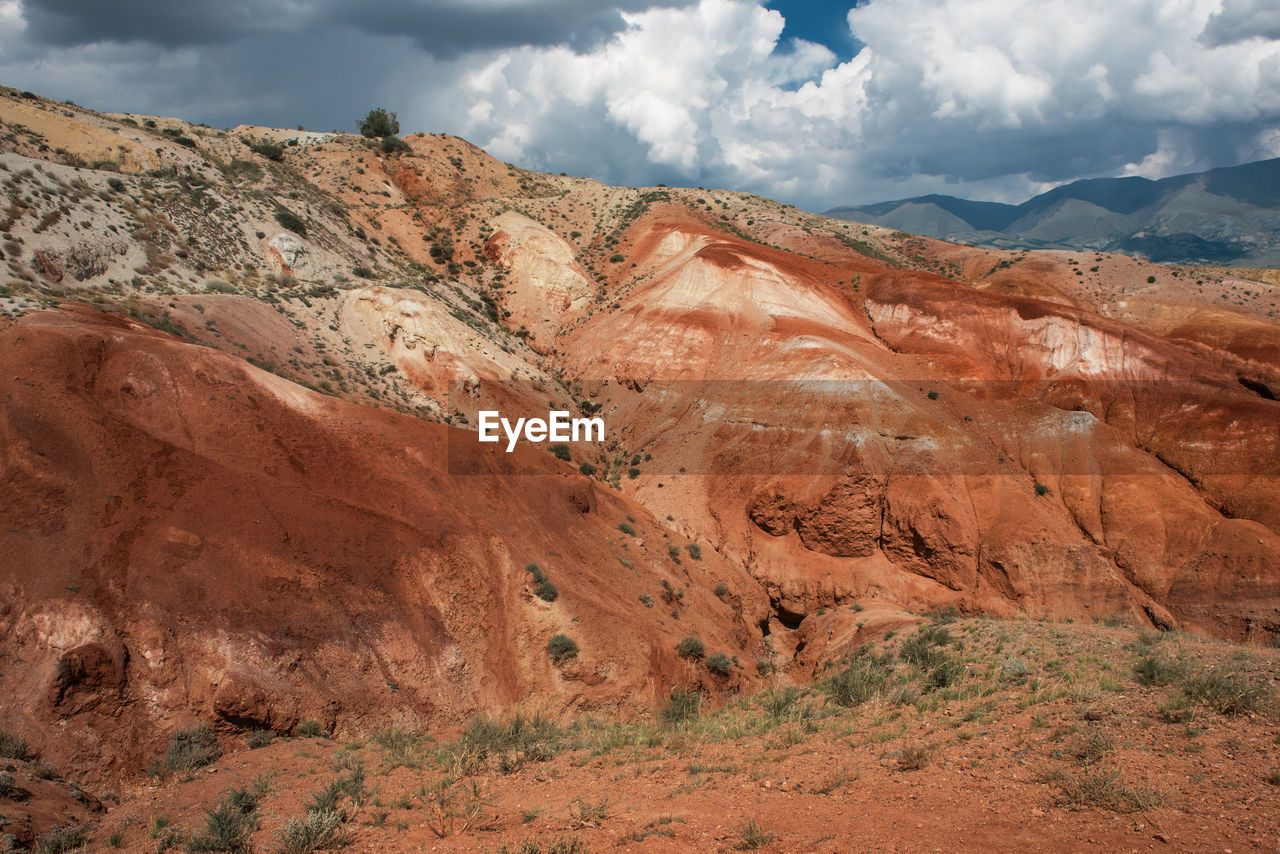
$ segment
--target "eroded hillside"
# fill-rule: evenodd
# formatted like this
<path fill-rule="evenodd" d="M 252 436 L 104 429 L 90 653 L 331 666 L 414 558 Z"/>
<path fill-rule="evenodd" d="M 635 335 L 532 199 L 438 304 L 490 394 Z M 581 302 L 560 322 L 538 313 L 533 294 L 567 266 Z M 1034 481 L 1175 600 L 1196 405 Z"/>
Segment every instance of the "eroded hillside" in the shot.
<path fill-rule="evenodd" d="M 1271 319 L 1276 285 L 1105 254 L 977 250 L 805 213 L 755 196 L 703 189 L 622 189 L 514 168 L 450 136 L 408 135 L 403 149 L 350 135 L 240 127 L 225 132 L 164 118 L 102 114 L 6 90 L 2 98 L 3 365 L 4 643 L 4 714 L 54 759 L 105 774 L 132 773 L 169 730 L 197 719 L 288 732 L 303 718 L 353 733 L 401 716 L 448 723 L 533 693 L 563 706 L 644 712 L 676 684 L 730 691 L 777 667 L 800 679 L 916 610 L 942 605 L 977 614 L 1108 618 L 1264 643 L 1280 635 L 1280 334 Z M 535 445 L 509 456 L 474 442 L 477 411 L 496 408 L 517 417 L 564 407 L 606 419 L 607 443 L 572 446 L 568 462 Z M 732 662 L 723 674 L 678 659 L 674 645 L 691 633 Z M 552 663 L 546 645 L 558 633 L 576 640 L 578 656 Z M 541 573 L 559 589 L 552 602 L 538 595 Z M 838 605 L 874 603 L 871 618 Z"/>

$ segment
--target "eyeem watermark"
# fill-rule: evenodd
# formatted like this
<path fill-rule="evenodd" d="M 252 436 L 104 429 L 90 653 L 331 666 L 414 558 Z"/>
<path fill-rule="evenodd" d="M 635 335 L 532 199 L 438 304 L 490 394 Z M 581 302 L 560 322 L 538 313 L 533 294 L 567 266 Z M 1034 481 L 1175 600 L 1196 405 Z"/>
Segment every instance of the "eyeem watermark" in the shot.
<path fill-rule="evenodd" d="M 548 413 L 548 418 L 519 418 L 513 423 L 495 410 L 481 410 L 478 414 L 479 422 L 478 441 L 484 443 L 498 443 L 501 439 L 499 429 L 506 437 L 507 443 L 506 452 L 511 453 L 520 439 L 534 443 L 549 442 L 604 442 L 605 426 L 602 418 L 571 418 L 568 410 L 553 410 Z"/>

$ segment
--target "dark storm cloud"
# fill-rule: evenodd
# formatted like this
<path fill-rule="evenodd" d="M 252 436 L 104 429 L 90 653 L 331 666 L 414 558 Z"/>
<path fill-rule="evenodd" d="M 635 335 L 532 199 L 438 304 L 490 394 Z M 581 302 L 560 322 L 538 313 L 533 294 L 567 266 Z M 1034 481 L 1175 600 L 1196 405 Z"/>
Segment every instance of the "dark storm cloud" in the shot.
<path fill-rule="evenodd" d="M 372 0 L 360 3 L 326 0 L 293 3 L 288 0 L 230 0 L 26 0 L 23 5 L 28 24 L 28 37 L 38 44 L 69 46 L 108 42 L 142 41 L 166 48 L 220 44 L 260 35 L 290 36 L 348 28 L 376 35 L 408 38 L 427 53 L 448 58 L 470 51 L 527 45 L 536 46 L 566 44 L 580 50 L 592 47 L 624 27 L 622 13 L 658 5 L 681 6 L 686 0 L 626 0 L 603 4 L 589 0 L 552 0 L 536 3 L 517 0 L 470 2 L 463 0 Z"/>

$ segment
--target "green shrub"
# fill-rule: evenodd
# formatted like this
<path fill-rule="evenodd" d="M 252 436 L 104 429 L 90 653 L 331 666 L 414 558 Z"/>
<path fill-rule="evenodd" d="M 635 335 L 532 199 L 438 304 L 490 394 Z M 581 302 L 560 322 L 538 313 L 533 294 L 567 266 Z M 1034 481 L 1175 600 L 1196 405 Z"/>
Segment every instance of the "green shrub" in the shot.
<path fill-rule="evenodd" d="M 728 585 L 723 582 L 718 582 L 713 589 L 714 595 L 718 598 L 722 598 L 729 593 Z"/>
<path fill-rule="evenodd" d="M 580 473 L 589 477 L 594 474 L 597 470 L 596 466 L 589 462 L 583 462 L 579 467 Z"/>
<path fill-rule="evenodd" d="M 690 660 L 697 660 L 702 658 L 705 653 L 705 647 L 703 641 L 696 635 L 689 635 L 684 638 L 676 645 L 675 650 L 680 657 Z"/>
<path fill-rule="evenodd" d="M 548 579 L 541 582 L 535 588 L 535 595 L 547 602 L 554 602 L 558 596 L 558 590 L 555 584 Z"/>
<path fill-rule="evenodd" d="M 629 479 L 636 479 L 641 473 L 641 469 L 634 467 L 630 467 L 627 471 Z"/>
<path fill-rule="evenodd" d="M 717 652 L 707 658 L 706 663 L 707 669 L 711 672 L 718 675 L 726 676 L 731 672 L 732 664 L 728 656 L 723 652 Z"/>
<path fill-rule="evenodd" d="M 752 816 L 742 825 L 737 828 L 738 841 L 733 847 L 738 850 L 755 850 L 770 844 L 773 840 L 774 833 L 763 828 Z"/>
<path fill-rule="evenodd" d="M 630 536 L 634 536 L 636 532 L 635 528 L 630 524 L 626 522 L 618 523 L 617 529 Z"/>
<path fill-rule="evenodd" d="M 558 665 L 567 660 L 577 656 L 579 648 L 576 642 L 564 634 L 556 634 L 547 642 L 547 650 L 553 663 Z"/>
<path fill-rule="evenodd" d="M 670 558 L 677 563 L 680 561 L 681 549 L 677 544 L 669 543 L 667 547 L 668 553 Z"/>
<path fill-rule="evenodd" d="M 701 550 L 699 545 L 695 543 L 689 543 L 685 548 L 692 559 L 700 561 L 702 555 Z"/>
<path fill-rule="evenodd" d="M 570 450 L 567 444 L 559 443 L 554 443 L 549 446 L 550 451 L 558 458 L 564 461 L 571 461 L 571 455 Z"/>
<path fill-rule="evenodd" d="M 548 579 L 547 577 L 538 564 L 532 562 L 526 565 L 525 569 L 532 577 L 535 583 L 540 583 Z"/>
<path fill-rule="evenodd" d="M 214 279 L 206 282 L 205 287 L 206 292 L 228 294 L 236 293 L 237 289 L 233 285 L 221 280 Z"/>
<path fill-rule="evenodd" d="M 346 815 L 342 808 L 345 800 L 349 800 L 354 807 L 358 808 L 363 805 L 369 793 L 364 784 L 366 773 L 363 765 L 357 765 L 313 794 L 311 802 L 307 807 L 308 812 L 336 812 L 345 819 Z"/>
<path fill-rule="evenodd" d="M 303 220 L 289 210 L 281 208 L 275 214 L 275 219 L 282 227 L 299 235 L 305 237 L 307 232 L 306 224 Z"/>
<path fill-rule="evenodd" d="M 400 131 L 397 113 L 389 112 L 383 108 L 379 107 L 369 111 L 367 115 L 356 123 L 362 135 L 371 139 L 398 135 Z"/>
<path fill-rule="evenodd" d="M 272 161 L 281 161 L 286 148 L 282 144 L 265 139 L 253 139 L 243 138 L 242 140 L 250 150 Z"/>
<path fill-rule="evenodd" d="M 411 152 L 411 148 L 405 141 L 394 135 L 382 136 L 380 145 L 382 152 L 387 155 Z"/>
<path fill-rule="evenodd" d="M 951 638 L 947 629 L 937 626 L 929 626 L 918 629 L 913 636 L 903 643 L 899 651 L 900 659 L 924 669 L 931 668 L 945 659 L 945 653 L 935 648 L 949 643 Z"/>
<path fill-rule="evenodd" d="M 178 144 L 190 148 L 195 149 L 198 147 L 195 140 L 186 136 L 176 136 L 173 141 Z"/>
<path fill-rule="evenodd" d="M 609 257 L 609 261 L 612 263 L 619 263 L 624 262 L 625 258 L 621 253 L 616 253 Z"/>
<path fill-rule="evenodd" d="M 1036 483 L 1034 487 L 1035 491 L 1037 495 L 1042 497 L 1048 494 L 1050 488 L 1046 485 L 1041 483 Z"/>

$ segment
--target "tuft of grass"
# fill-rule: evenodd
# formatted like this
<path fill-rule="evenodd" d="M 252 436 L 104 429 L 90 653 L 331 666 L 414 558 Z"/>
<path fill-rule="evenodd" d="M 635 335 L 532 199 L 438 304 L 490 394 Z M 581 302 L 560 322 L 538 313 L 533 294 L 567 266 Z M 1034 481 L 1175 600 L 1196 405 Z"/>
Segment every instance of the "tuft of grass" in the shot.
<path fill-rule="evenodd" d="M 212 763 L 221 757 L 223 751 L 210 727 L 206 723 L 193 728 L 175 732 L 171 736 L 164 755 L 153 766 L 153 772 L 162 775 L 176 773 L 188 773 Z"/>
<path fill-rule="evenodd" d="M 677 686 L 672 688 L 661 712 L 661 716 L 664 722 L 673 725 L 680 725 L 697 716 L 700 712 L 703 698 L 700 691 L 687 689 L 681 686 Z"/>
<path fill-rule="evenodd" d="M 249 854 L 252 850 L 252 836 L 259 826 L 258 797 L 248 789 L 233 789 L 214 809 L 205 811 L 205 828 L 193 835 L 186 847 L 189 854 L 202 854 L 206 852 L 229 852 L 233 854 Z"/>
<path fill-rule="evenodd" d="M 88 840 L 88 833 L 87 828 L 80 826 L 62 826 L 56 825 L 36 839 L 33 851 L 37 854 L 59 854 L 78 850 L 85 846 Z"/>
<path fill-rule="evenodd" d="M 307 738 L 321 736 L 323 731 L 321 724 L 315 720 L 305 719 L 298 723 L 294 730 L 294 736 L 302 738 Z"/>
<path fill-rule="evenodd" d="M 1059 771 L 1049 776 L 1048 781 L 1059 789 L 1058 805 L 1071 809 L 1083 809 L 1096 808 L 1119 812 L 1147 811 L 1163 802 L 1163 796 L 1158 792 L 1132 788 L 1124 783 L 1119 772 L 1081 770 L 1074 774 Z"/>
<path fill-rule="evenodd" d="M 1153 655 L 1146 655 L 1137 661 L 1134 666 L 1134 678 L 1141 684 L 1147 686 L 1166 686 L 1174 683 L 1185 674 L 1185 667 L 1180 663 L 1161 656 Z"/>
<path fill-rule="evenodd" d="M 773 841 L 775 834 L 761 826 L 754 817 L 749 817 L 746 821 L 737 828 L 738 841 L 734 846 L 736 850 L 755 850 L 763 847 Z"/>
<path fill-rule="evenodd" d="M 1268 687 L 1239 673 L 1210 670 L 1188 677 L 1183 684 L 1183 692 L 1189 701 L 1206 705 L 1218 712 L 1227 715 L 1238 715 L 1256 712 L 1272 697 Z"/>
<path fill-rule="evenodd" d="M 398 767 L 417 768 L 421 766 L 423 759 L 423 749 L 427 739 L 423 734 L 400 727 L 389 727 L 372 733 L 371 739 L 383 752 L 382 762 L 385 769 L 390 770 Z"/>
<path fill-rule="evenodd" d="M 251 730 L 247 737 L 246 742 L 249 749 L 259 749 L 267 746 L 274 740 L 274 733 L 269 730 Z"/>
<path fill-rule="evenodd" d="M 902 747 L 897 753 L 898 770 L 909 771 L 920 770 L 930 763 L 932 756 L 932 750 L 927 745 L 913 744 Z"/>
<path fill-rule="evenodd" d="M 877 656 L 864 647 L 857 655 L 846 660 L 845 666 L 826 679 L 821 687 L 838 705 L 849 707 L 860 705 L 883 691 L 890 672 L 889 660 L 887 656 Z"/>

